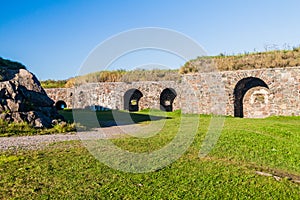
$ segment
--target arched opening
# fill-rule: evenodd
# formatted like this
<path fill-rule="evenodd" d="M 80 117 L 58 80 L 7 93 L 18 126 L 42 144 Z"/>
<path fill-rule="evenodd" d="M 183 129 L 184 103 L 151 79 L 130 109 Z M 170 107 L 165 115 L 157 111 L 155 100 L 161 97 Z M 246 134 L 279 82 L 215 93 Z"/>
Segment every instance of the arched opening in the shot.
<path fill-rule="evenodd" d="M 62 109 L 67 108 L 67 105 L 64 101 L 60 100 L 56 102 L 55 106 L 57 110 L 64 110 Z"/>
<path fill-rule="evenodd" d="M 269 89 L 268 85 L 262 80 L 258 78 L 254 77 L 246 77 L 248 78 L 241 79 L 236 85 L 234 89 L 234 116 L 237 117 L 244 117 L 243 108 L 243 99 L 247 91 L 252 88 L 257 87 L 259 86 L 264 87 Z"/>
<path fill-rule="evenodd" d="M 173 105 L 174 99 L 175 99 L 177 95 L 175 90 L 171 88 L 167 88 L 163 90 L 160 95 L 160 109 L 164 111 L 171 112 L 173 111 Z"/>
<path fill-rule="evenodd" d="M 133 111 L 138 111 L 139 109 L 139 101 L 142 96 L 143 98 L 143 94 L 137 89 L 129 89 L 129 90 L 125 92 L 124 97 L 124 110 Z"/>

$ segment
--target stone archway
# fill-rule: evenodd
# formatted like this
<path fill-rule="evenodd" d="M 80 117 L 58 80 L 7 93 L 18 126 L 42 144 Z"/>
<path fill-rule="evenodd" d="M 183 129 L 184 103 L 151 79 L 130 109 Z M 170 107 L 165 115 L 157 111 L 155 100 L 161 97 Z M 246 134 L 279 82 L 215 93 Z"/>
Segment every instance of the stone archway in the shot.
<path fill-rule="evenodd" d="M 163 90 L 160 95 L 160 109 L 167 112 L 172 112 L 173 110 L 173 104 L 175 97 L 176 99 L 177 94 L 175 90 L 171 88 L 167 88 Z"/>
<path fill-rule="evenodd" d="M 126 91 L 124 95 L 124 110 L 133 111 L 139 111 L 139 101 L 143 96 L 142 92 L 140 90 L 136 89 L 130 89 Z"/>
<path fill-rule="evenodd" d="M 239 81 L 238 82 L 235 87 L 234 90 L 233 95 L 234 93 L 234 116 L 237 117 L 244 117 L 243 105 L 243 101 L 244 97 L 248 90 L 255 87 L 263 87 L 269 89 L 268 85 L 262 80 L 258 78 L 254 77 L 246 77 L 248 78 L 244 78 Z"/>
<path fill-rule="evenodd" d="M 66 108 L 67 108 L 67 104 L 64 102 L 66 101 L 60 100 L 56 102 L 55 105 L 56 109 L 58 110 L 62 110 Z"/>

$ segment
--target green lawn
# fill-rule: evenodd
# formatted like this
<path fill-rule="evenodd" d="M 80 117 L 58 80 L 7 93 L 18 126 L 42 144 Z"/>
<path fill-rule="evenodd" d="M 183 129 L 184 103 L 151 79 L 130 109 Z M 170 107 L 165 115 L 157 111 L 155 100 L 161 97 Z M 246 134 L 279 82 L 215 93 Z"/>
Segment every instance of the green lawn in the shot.
<path fill-rule="evenodd" d="M 210 121 L 210 116 L 200 116 L 200 126 L 194 141 L 186 153 L 178 160 L 164 168 L 148 173 L 127 173 L 110 168 L 93 157 L 80 141 L 55 143 L 43 150 L 10 152 L 1 152 L 0 161 L 0 199 L 7 199 L 11 198 L 20 199 L 300 199 L 300 184 L 295 183 L 289 179 L 300 180 L 300 117 L 272 117 L 265 119 L 245 119 L 226 117 L 222 133 L 215 148 L 204 158 L 198 158 L 199 151 Z M 153 125 L 166 121 L 161 131 L 153 137 L 147 138 L 132 137 L 111 140 L 117 145 L 123 149 L 134 152 L 149 152 L 159 149 L 170 142 L 177 133 L 180 122 L 180 112 L 169 113 L 165 118 L 163 113 L 157 111 L 150 114 L 157 116 L 157 121 L 152 121 Z M 133 114 L 137 121 L 146 125 L 150 123 L 146 119 L 148 111 Z M 260 171 L 274 174 L 284 178 L 278 181 L 271 177 L 261 176 L 254 172 Z M 110 121 L 109 112 L 98 113 L 98 117 L 102 116 L 101 122 Z M 70 111 L 63 114 L 71 121 Z M 191 119 L 198 120 L 195 115 L 187 115 Z"/>

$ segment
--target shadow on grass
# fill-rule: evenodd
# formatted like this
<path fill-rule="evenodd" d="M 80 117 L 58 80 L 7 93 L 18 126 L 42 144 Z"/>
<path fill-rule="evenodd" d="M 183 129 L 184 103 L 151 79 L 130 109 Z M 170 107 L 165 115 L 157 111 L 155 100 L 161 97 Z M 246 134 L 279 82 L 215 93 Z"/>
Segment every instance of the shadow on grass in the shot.
<path fill-rule="evenodd" d="M 157 111 L 158 115 L 150 115 L 145 113 L 135 112 L 129 112 L 116 110 L 104 111 L 92 111 L 88 109 L 74 109 L 72 110 L 63 110 L 58 112 L 70 123 L 74 123 L 72 122 L 78 123 L 83 126 L 89 129 L 94 128 L 105 127 L 118 126 L 135 124 L 144 122 L 161 120 L 166 119 L 171 119 L 171 117 L 163 116 L 158 116 L 162 114 L 162 112 L 158 112 Z"/>

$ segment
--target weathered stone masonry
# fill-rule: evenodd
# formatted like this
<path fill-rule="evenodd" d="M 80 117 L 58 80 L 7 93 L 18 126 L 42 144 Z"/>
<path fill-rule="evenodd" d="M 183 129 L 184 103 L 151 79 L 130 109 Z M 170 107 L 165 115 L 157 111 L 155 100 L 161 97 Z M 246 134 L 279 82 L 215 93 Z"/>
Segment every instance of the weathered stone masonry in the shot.
<path fill-rule="evenodd" d="M 250 70 L 229 71 L 214 73 L 202 73 L 182 76 L 181 81 L 143 82 L 136 82 L 126 83 L 122 82 L 104 83 L 94 83 L 88 84 L 75 88 L 46 89 L 47 94 L 56 102 L 60 100 L 64 101 L 68 107 L 79 108 L 84 108 L 90 106 L 99 106 L 111 109 L 128 109 L 125 104 L 132 103 L 133 107 L 137 105 L 139 109 L 151 108 L 158 109 L 181 109 L 185 113 L 222 114 L 240 117 L 264 117 L 272 115 L 283 115 L 287 116 L 294 115 L 300 116 L 300 67 L 295 67 L 291 68 L 281 68 Z M 134 99 L 133 91 L 138 93 L 143 96 L 139 99 Z M 124 97 L 125 93 L 130 90 L 131 96 Z M 174 101 L 165 98 L 175 98 Z M 173 96 L 172 90 L 175 94 Z"/>

